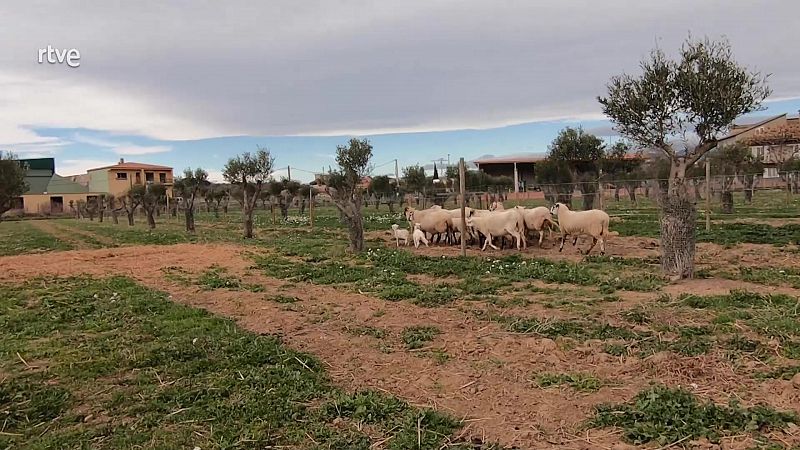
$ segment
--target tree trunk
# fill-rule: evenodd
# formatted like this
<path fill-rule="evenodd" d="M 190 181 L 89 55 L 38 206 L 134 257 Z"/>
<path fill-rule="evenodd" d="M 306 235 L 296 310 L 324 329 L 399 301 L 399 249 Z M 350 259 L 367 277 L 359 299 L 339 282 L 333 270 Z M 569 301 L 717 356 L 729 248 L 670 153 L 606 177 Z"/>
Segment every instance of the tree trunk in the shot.
<path fill-rule="evenodd" d="M 112 220 L 115 225 L 117 225 L 119 222 L 117 211 L 112 209 L 111 212 Z"/>
<path fill-rule="evenodd" d="M 300 203 L 300 215 L 303 215 L 304 213 L 305 212 L 307 199 L 305 198 L 303 198 Z"/>
<path fill-rule="evenodd" d="M 188 206 L 185 210 L 185 225 L 186 231 L 191 233 L 195 233 L 194 208 L 188 208 Z"/>
<path fill-rule="evenodd" d="M 104 222 L 104 209 L 101 209 L 99 212 L 99 222 L 102 223 Z"/>
<path fill-rule="evenodd" d="M 582 200 L 583 210 L 586 211 L 593 209 L 595 199 L 596 191 L 594 183 L 584 182 L 580 184 L 580 189 L 582 196 Z"/>
<path fill-rule="evenodd" d="M 134 216 L 135 210 L 131 210 L 126 212 L 129 226 L 134 226 Z"/>
<path fill-rule="evenodd" d="M 350 250 L 356 253 L 362 252 L 364 243 L 363 226 L 363 221 L 361 216 L 361 212 L 357 210 L 356 206 L 352 202 L 348 207 L 349 211 L 345 216 L 347 223 L 349 232 Z"/>
<path fill-rule="evenodd" d="M 387 204 L 390 214 L 395 214 L 394 203 L 394 202 L 391 198 L 387 203 Z"/>
<path fill-rule="evenodd" d="M 147 216 L 148 226 L 151 230 L 156 228 L 156 224 L 154 216 L 155 211 L 154 209 L 151 209 L 147 210 Z"/>
<path fill-rule="evenodd" d="M 730 190 L 726 190 L 721 193 L 722 205 L 722 212 L 725 214 L 733 214 L 734 210 L 733 194 Z"/>
<path fill-rule="evenodd" d="M 245 238 L 249 239 L 253 238 L 253 208 L 248 208 L 247 210 L 243 211 L 243 215 L 244 235 Z"/>
<path fill-rule="evenodd" d="M 696 223 L 696 209 L 694 204 L 688 197 L 685 175 L 686 165 L 684 160 L 673 160 L 670 174 L 669 187 L 666 195 L 661 195 L 661 215 L 660 219 L 661 239 L 661 261 L 662 269 L 665 273 L 677 279 L 686 278 L 692 278 L 694 273 L 694 266 Z"/>
<path fill-rule="evenodd" d="M 617 184 L 615 184 L 614 195 L 615 202 L 619 202 L 620 200 L 620 186 Z"/>

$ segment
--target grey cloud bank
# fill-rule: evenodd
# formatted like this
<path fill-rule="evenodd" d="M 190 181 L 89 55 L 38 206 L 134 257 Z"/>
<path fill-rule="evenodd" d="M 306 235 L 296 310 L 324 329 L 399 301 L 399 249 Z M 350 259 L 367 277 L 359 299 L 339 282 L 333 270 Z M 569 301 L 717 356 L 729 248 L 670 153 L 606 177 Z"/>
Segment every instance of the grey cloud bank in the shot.
<path fill-rule="evenodd" d="M 170 2 L 50 2 L 8 1 L 0 4 L 0 37 L 7 47 L 0 61 L 0 143 L 38 142 L 30 126 L 75 127 L 140 134 L 162 139 L 186 139 L 230 135 L 327 135 L 479 128 L 559 118 L 602 118 L 595 96 L 602 94 L 609 76 L 636 69 L 637 61 L 656 45 L 673 52 L 690 33 L 696 36 L 729 37 L 738 59 L 755 69 L 774 74 L 770 79 L 776 97 L 800 97 L 800 70 L 796 32 L 800 3 L 795 0 L 750 2 L 676 0 L 667 2 L 616 1 L 524 2 L 503 1 L 410 1 L 400 3 L 355 1 L 255 2 L 174 1 Z M 32 61 L 31 53 L 48 43 L 81 50 L 80 70 L 65 70 Z"/>

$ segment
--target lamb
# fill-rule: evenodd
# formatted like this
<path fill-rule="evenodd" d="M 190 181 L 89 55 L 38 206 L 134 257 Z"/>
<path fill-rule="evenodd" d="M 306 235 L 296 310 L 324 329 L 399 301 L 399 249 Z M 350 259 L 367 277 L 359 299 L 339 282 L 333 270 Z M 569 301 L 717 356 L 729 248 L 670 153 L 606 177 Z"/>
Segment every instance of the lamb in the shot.
<path fill-rule="evenodd" d="M 608 214 L 601 210 L 594 209 L 586 211 L 570 211 L 568 207 L 562 203 L 556 203 L 551 207 L 550 212 L 558 217 L 558 225 L 561 232 L 561 241 L 559 252 L 563 251 L 566 236 L 570 235 L 574 235 L 573 245 L 576 245 L 578 237 L 582 235 L 587 235 L 593 238 L 592 244 L 585 254 L 588 255 L 589 253 L 599 241 L 601 250 L 600 255 L 605 255 L 605 237 L 618 235 L 618 232 L 610 232 L 608 228 L 610 220 Z"/>
<path fill-rule="evenodd" d="M 487 244 L 494 249 L 499 249 L 491 242 L 493 236 L 504 236 L 509 235 L 516 239 L 517 243 L 517 249 L 521 251 L 521 240 L 522 236 L 519 230 L 519 214 L 515 211 L 505 211 L 482 217 L 470 217 L 467 221 L 467 226 L 475 228 L 477 231 L 486 236 L 486 239 L 482 248 L 485 251 Z"/>
<path fill-rule="evenodd" d="M 399 247 L 400 240 L 404 240 L 404 245 L 409 246 L 409 231 L 405 229 L 400 229 L 398 224 L 393 224 L 391 227 L 393 235 L 396 240 L 396 246 Z"/>
<path fill-rule="evenodd" d="M 420 242 L 424 243 L 427 248 L 428 246 L 428 241 L 424 233 L 421 229 L 421 223 L 415 223 L 414 228 L 413 235 L 412 233 L 415 248 L 419 248 Z"/>
<path fill-rule="evenodd" d="M 546 207 L 541 206 L 530 209 L 526 209 L 521 206 L 516 206 L 515 209 L 519 210 L 522 214 L 526 231 L 531 230 L 537 231 L 539 234 L 539 246 L 541 249 L 545 228 L 549 229 L 551 238 L 552 236 L 552 227 L 556 226 L 552 219 L 550 210 Z"/>

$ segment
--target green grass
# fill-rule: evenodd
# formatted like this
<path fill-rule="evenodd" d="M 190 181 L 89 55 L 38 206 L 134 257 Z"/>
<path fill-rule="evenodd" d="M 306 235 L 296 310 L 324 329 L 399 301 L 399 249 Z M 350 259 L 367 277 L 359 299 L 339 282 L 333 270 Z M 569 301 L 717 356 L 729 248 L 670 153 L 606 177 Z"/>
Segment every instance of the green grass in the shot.
<path fill-rule="evenodd" d="M 763 294 L 741 290 L 733 290 L 729 294 L 712 296 L 683 295 L 680 299 L 681 303 L 692 308 L 707 309 L 718 311 L 715 323 L 728 325 L 738 321 L 747 326 L 752 330 L 764 336 L 777 338 L 781 341 L 783 356 L 794 359 L 800 359 L 800 302 L 797 298 L 781 294 Z"/>
<path fill-rule="evenodd" d="M 416 448 L 418 437 L 424 449 L 439 449 L 460 426 L 456 420 L 432 411 L 415 408 L 395 398 L 369 392 L 343 393 L 330 384 L 321 363 L 312 356 L 286 348 L 277 337 L 253 334 L 209 313 L 169 302 L 164 294 L 141 287 L 127 278 L 54 278 L 34 280 L 24 285 L 0 284 L 0 367 L 4 380 L 0 385 L 0 411 L 5 412 L 1 448 L 84 448 L 90 442 L 92 448 L 267 448 L 274 447 L 308 448 L 367 449 L 379 440 L 389 438 L 386 449 Z M 336 418 L 372 425 L 369 436 L 358 426 L 335 426 Z"/>
<path fill-rule="evenodd" d="M 433 341 L 435 337 L 442 332 L 435 326 L 412 326 L 410 327 L 406 327 L 402 332 L 402 340 L 407 349 L 418 349 L 423 347 L 427 343 Z"/>
<path fill-rule="evenodd" d="M 358 336 L 370 336 L 377 339 L 382 339 L 386 338 L 389 334 L 387 330 L 365 325 L 360 326 L 347 326 L 343 329 L 349 333 Z"/>
<path fill-rule="evenodd" d="M 38 229 L 33 225 L 32 221 L 26 220 L 22 221 L 10 221 L 0 222 L 0 256 L 6 256 L 33 253 L 40 253 L 49 251 L 68 250 L 73 249 L 72 245 Z"/>
<path fill-rule="evenodd" d="M 780 412 L 766 405 L 759 405 L 746 409 L 733 402 L 728 407 L 702 401 L 693 394 L 685 390 L 659 386 L 654 386 L 641 392 L 629 403 L 614 405 L 601 405 L 596 407 L 595 416 L 588 424 L 592 427 L 620 427 L 624 439 L 635 444 L 655 442 L 659 445 L 671 444 L 685 439 L 706 438 L 713 442 L 718 442 L 721 437 L 746 433 L 754 433 L 783 428 L 790 423 L 799 423 L 800 419 L 792 412 Z"/>
<path fill-rule="evenodd" d="M 602 380 L 592 375 L 583 373 L 551 373 L 550 372 L 537 374 L 535 380 L 538 386 L 544 388 L 555 386 L 566 385 L 577 391 L 584 392 L 596 392 L 603 384 Z"/>
<path fill-rule="evenodd" d="M 241 281 L 238 277 L 227 274 L 227 269 L 216 265 L 214 265 L 207 270 L 201 273 L 197 280 L 196 284 L 207 290 L 219 289 L 240 290 L 248 290 L 252 292 L 263 292 L 263 287 L 258 285 L 245 283 Z"/>

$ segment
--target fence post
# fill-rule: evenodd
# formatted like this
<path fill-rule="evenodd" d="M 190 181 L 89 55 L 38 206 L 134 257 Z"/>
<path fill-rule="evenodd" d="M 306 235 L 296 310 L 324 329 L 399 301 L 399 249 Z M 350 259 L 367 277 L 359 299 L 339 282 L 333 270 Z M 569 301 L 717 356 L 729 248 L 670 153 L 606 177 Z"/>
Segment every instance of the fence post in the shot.
<path fill-rule="evenodd" d="M 705 161 L 706 183 L 706 206 L 705 217 L 706 221 L 705 226 L 706 231 L 710 231 L 711 226 L 710 217 L 710 203 L 711 199 L 710 190 L 711 177 L 710 172 L 710 161 L 707 156 Z"/>
<path fill-rule="evenodd" d="M 466 222 L 465 205 L 466 201 L 465 190 L 465 164 L 463 156 L 459 162 L 460 196 L 461 194 L 460 210 L 462 225 L 460 237 L 461 243 L 461 252 L 462 256 L 466 256 L 466 242 L 465 238 L 466 232 Z"/>

